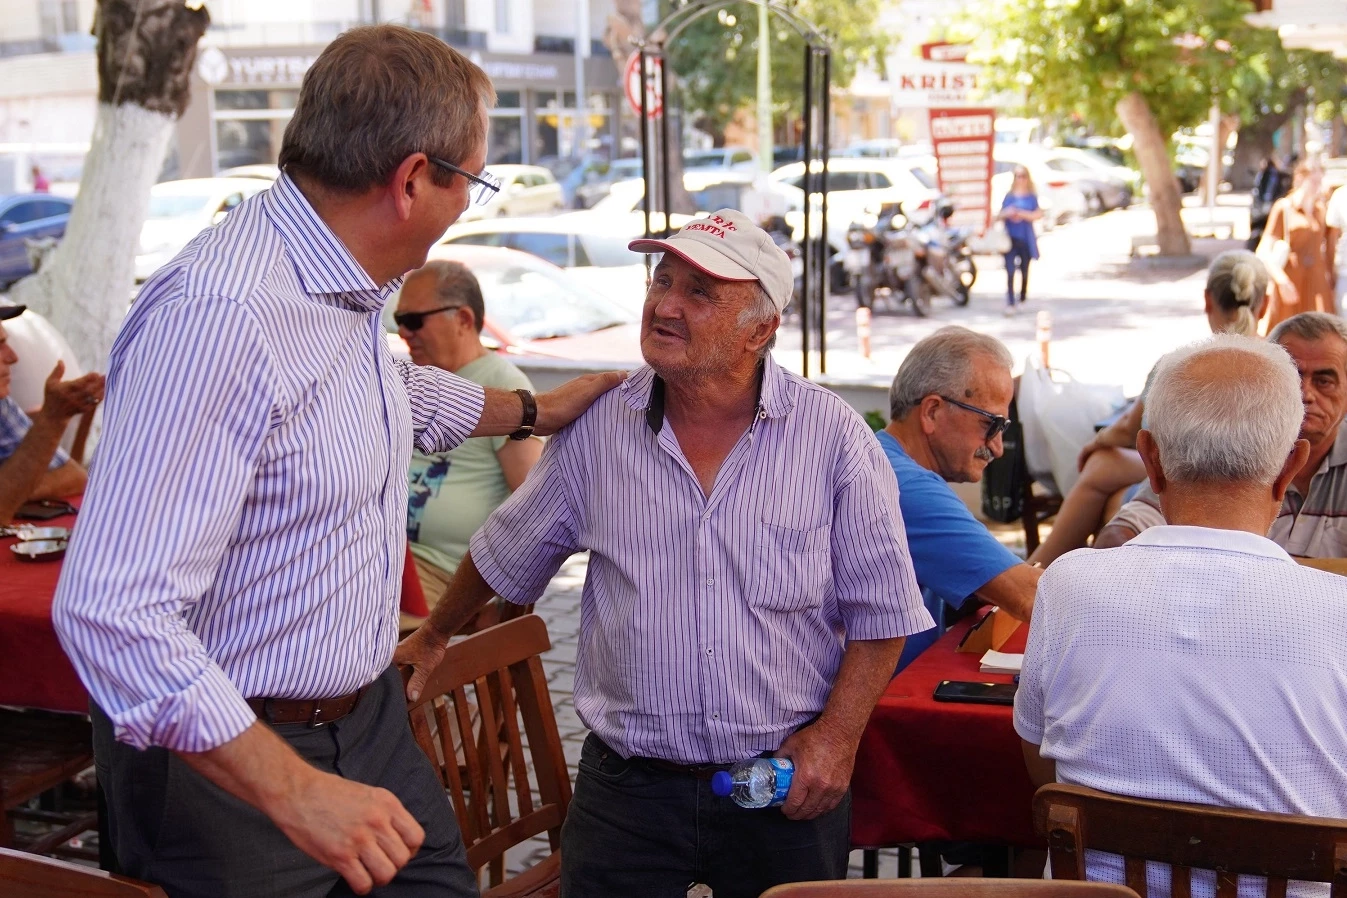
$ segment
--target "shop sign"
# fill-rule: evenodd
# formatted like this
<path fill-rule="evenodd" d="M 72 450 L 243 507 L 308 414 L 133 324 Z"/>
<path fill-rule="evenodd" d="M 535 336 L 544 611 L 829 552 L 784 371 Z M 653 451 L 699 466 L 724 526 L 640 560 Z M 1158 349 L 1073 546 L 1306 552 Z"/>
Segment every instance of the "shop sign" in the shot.
<path fill-rule="evenodd" d="M 929 111 L 932 144 L 937 163 L 940 189 L 953 203 L 955 210 L 950 225 L 971 227 L 976 233 L 983 233 L 990 224 L 991 179 L 993 168 L 993 155 L 995 110 L 990 108 L 933 109 Z"/>

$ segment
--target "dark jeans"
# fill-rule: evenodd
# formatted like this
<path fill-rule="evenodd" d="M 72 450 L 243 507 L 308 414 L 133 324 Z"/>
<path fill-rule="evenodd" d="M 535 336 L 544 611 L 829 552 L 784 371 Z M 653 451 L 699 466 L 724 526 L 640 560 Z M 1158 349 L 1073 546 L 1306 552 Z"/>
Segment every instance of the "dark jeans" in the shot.
<path fill-rule="evenodd" d="M 1026 300 L 1029 267 L 1031 260 L 1031 255 L 1029 247 L 1025 241 L 1017 240 L 1012 240 L 1011 250 L 1005 254 L 1005 261 L 1007 276 L 1007 305 L 1015 305 L 1015 276 L 1017 269 L 1020 275 L 1018 302 L 1023 304 Z"/>
<path fill-rule="evenodd" d="M 606 898 L 625 895 L 637 898 L 684 898 L 691 883 L 705 883 L 717 898 L 757 898 L 765 889 L 781 883 L 845 878 L 849 851 L 850 793 L 836 809 L 811 821 L 789 821 L 778 808 L 746 809 L 711 793 L 709 779 L 655 768 L 636 760 L 624 760 L 592 734 L 583 745 L 575 791 L 562 831 L 562 898 Z"/>
<path fill-rule="evenodd" d="M 97 705 L 91 705 L 97 774 L 106 795 L 112 845 L 121 873 L 159 884 L 171 898 L 234 896 L 238 898 L 344 896 L 353 894 L 339 875 L 305 855 L 264 815 L 191 770 L 176 754 L 159 747 L 141 751 L 114 740 L 110 721 Z M 478 896 L 477 880 L 467 864 L 459 828 L 439 779 L 411 736 L 399 675 L 391 666 L 370 688 L 350 715 L 333 723 L 312 728 L 300 723 L 273 727 L 302 757 L 320 769 L 392 791 L 425 830 L 425 844 L 392 883 L 370 894 L 382 896 Z"/>

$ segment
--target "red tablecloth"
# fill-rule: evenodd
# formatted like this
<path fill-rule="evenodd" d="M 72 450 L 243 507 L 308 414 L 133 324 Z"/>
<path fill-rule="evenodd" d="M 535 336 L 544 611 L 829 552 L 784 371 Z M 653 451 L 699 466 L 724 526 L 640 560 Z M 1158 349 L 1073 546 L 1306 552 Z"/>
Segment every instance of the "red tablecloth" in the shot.
<path fill-rule="evenodd" d="M 88 710 L 88 696 L 59 643 L 51 621 L 51 605 L 61 569 L 60 561 L 22 562 L 9 550 L 18 540 L 7 537 L 0 540 L 0 704 L 82 713 Z M 35 526 L 74 527 L 76 516 L 70 515 L 48 521 L 30 522 Z"/>
<path fill-rule="evenodd" d="M 1010 683 L 1011 676 L 978 673 L 981 655 L 955 653 L 954 648 L 974 621 L 960 622 L 893 679 L 874 712 L 860 743 L 853 780 L 852 845 L 871 849 L 927 840 L 967 840 L 1042 847 L 1032 828 L 1031 801 L 1034 791 L 1023 761 L 1020 739 L 1013 729 L 1011 707 L 937 702 L 931 696 L 942 679 Z M 1021 626 L 1001 650 L 1022 653 L 1028 627 Z"/>
<path fill-rule="evenodd" d="M 61 569 L 60 561 L 22 562 L 9 549 L 18 539 L 7 537 L 0 539 L 0 704 L 84 713 L 88 710 L 88 695 L 59 643 L 51 621 L 51 607 Z M 401 600 L 402 610 L 423 616 L 428 612 L 409 549 L 405 561 Z M 73 527 L 77 519 L 72 515 L 43 522 L 30 522 L 37 526 Z"/>

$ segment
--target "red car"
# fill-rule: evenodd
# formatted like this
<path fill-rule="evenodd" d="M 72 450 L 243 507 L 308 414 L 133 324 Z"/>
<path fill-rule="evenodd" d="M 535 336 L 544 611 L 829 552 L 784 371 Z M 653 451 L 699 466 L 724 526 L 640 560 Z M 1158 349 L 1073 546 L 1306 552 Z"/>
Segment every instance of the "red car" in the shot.
<path fill-rule="evenodd" d="M 473 272 L 480 284 L 486 309 L 482 342 L 503 354 L 604 363 L 624 368 L 642 365 L 640 346 L 640 323 L 629 312 L 572 278 L 565 270 L 532 255 L 507 248 L 466 245 L 437 245 L 430 250 L 429 259 L 460 262 Z M 391 317 L 397 306 L 396 293 L 384 309 L 383 319 L 391 348 L 396 356 L 408 358 L 407 347 Z"/>

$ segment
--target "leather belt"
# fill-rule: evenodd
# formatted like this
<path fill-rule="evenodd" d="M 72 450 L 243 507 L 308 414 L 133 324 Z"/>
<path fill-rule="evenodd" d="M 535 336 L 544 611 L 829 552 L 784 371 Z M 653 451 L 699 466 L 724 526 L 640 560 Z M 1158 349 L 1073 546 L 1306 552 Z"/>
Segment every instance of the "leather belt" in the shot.
<path fill-rule="evenodd" d="M 248 698 L 247 703 L 261 721 L 274 725 L 302 723 L 314 727 L 337 721 L 351 713 L 368 687 L 363 687 L 355 692 L 344 696 L 312 700 L 264 698 Z"/>

